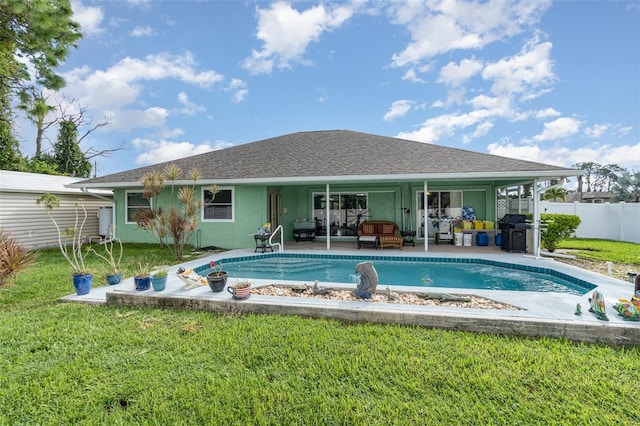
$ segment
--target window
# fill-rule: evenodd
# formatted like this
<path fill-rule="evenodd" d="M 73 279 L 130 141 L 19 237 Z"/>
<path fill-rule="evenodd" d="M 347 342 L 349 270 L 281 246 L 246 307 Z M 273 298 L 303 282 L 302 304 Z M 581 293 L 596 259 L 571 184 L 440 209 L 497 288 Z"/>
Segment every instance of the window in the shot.
<path fill-rule="evenodd" d="M 126 191 L 126 223 L 136 223 L 135 217 L 134 217 L 137 212 L 144 211 L 150 211 L 151 207 L 150 200 L 144 197 L 142 192 L 130 192 Z"/>
<path fill-rule="evenodd" d="M 355 236 L 358 225 L 369 218 L 368 201 L 368 193 L 339 193 L 330 193 L 329 206 L 329 220 L 326 219 L 326 193 L 313 193 L 313 217 L 316 221 L 317 235 L 326 235 L 328 224 L 332 236 Z"/>
<path fill-rule="evenodd" d="M 214 196 L 210 190 L 203 188 L 203 192 L 202 196 L 203 202 L 203 221 L 234 221 L 234 192 L 232 188 L 219 188 L 219 191 Z"/>

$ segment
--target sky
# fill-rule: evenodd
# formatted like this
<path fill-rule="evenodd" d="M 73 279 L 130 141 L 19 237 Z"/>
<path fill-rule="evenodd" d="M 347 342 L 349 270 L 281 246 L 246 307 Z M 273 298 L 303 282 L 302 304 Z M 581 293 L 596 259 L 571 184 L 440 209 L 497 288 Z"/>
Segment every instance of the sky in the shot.
<path fill-rule="evenodd" d="M 633 171 L 640 170 L 640 0 L 602 1 L 367 1 L 227 1 L 71 0 L 75 20 L 81 24 L 84 37 L 57 71 L 67 80 L 64 90 L 48 94 L 50 103 L 59 103 L 69 109 L 84 107 L 91 126 L 108 119 L 109 124 L 90 133 L 81 143 L 82 150 L 124 149 L 93 159 L 99 176 L 300 131 L 346 129 L 568 167 L 580 162 L 615 164 Z M 26 120 L 17 120 L 22 153 L 33 156 L 35 132 Z M 318 162 L 340 153 L 324 153 L 318 146 Z M 58 130 L 48 130 L 47 138 L 54 143 Z"/>

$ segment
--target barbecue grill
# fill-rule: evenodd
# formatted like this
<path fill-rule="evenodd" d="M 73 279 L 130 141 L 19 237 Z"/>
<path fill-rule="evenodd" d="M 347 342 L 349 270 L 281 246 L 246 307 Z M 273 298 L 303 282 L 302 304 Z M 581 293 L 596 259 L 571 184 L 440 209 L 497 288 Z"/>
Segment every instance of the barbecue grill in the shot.
<path fill-rule="evenodd" d="M 503 218 L 498 221 L 498 227 L 500 230 L 502 235 L 501 244 L 501 249 L 511 252 L 526 252 L 526 230 L 530 229 L 530 225 L 526 222 L 527 218 L 526 215 L 518 214 L 506 214 Z"/>

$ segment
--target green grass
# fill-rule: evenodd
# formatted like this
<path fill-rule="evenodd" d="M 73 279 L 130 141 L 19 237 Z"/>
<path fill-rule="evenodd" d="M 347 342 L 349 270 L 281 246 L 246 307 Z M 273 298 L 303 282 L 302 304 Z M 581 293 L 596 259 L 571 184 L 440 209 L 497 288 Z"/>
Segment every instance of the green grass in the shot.
<path fill-rule="evenodd" d="M 559 249 L 566 249 L 577 250 L 574 254 L 577 256 L 589 259 L 605 261 L 611 261 L 617 263 L 622 263 L 632 265 L 640 265 L 640 245 L 631 243 L 597 239 L 568 239 L 560 242 L 558 246 Z"/>
<path fill-rule="evenodd" d="M 20 275 L 17 284 L 0 292 L 0 424 L 66 424 L 373 425 L 440 424 L 637 424 L 640 418 L 637 401 L 637 374 L 640 368 L 640 349 L 575 343 L 559 339 L 528 339 L 390 325 L 377 325 L 275 315 L 243 315 L 121 307 L 107 307 L 57 302 L 59 297 L 73 292 L 69 269 L 56 251 L 43 251 L 39 265 Z M 169 256 L 151 246 L 124 247 L 130 269 L 141 259 L 154 264 L 169 263 Z"/>

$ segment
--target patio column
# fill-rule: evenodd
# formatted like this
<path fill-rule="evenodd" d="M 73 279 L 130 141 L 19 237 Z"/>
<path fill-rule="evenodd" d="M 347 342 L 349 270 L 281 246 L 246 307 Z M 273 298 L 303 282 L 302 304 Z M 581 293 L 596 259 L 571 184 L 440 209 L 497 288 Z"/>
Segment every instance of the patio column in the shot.
<path fill-rule="evenodd" d="M 427 181 L 424 181 L 423 196 L 423 206 L 424 204 L 423 213 L 424 233 L 424 250 L 426 254 L 429 250 L 428 245 L 428 228 L 427 221 L 428 211 L 427 213 L 428 207 L 428 186 Z"/>
<path fill-rule="evenodd" d="M 539 238 L 541 230 L 540 209 L 540 194 L 541 194 L 538 190 L 538 180 L 534 178 L 533 183 L 533 244 L 533 256 L 539 257 L 540 255 Z"/>
<path fill-rule="evenodd" d="M 326 222 L 325 226 L 326 232 L 326 250 L 330 252 L 330 233 L 331 235 L 330 226 L 330 221 L 329 223 L 330 215 L 330 186 L 328 182 L 326 185 L 326 190 L 325 197 L 326 201 L 325 206 L 325 214 Z"/>

